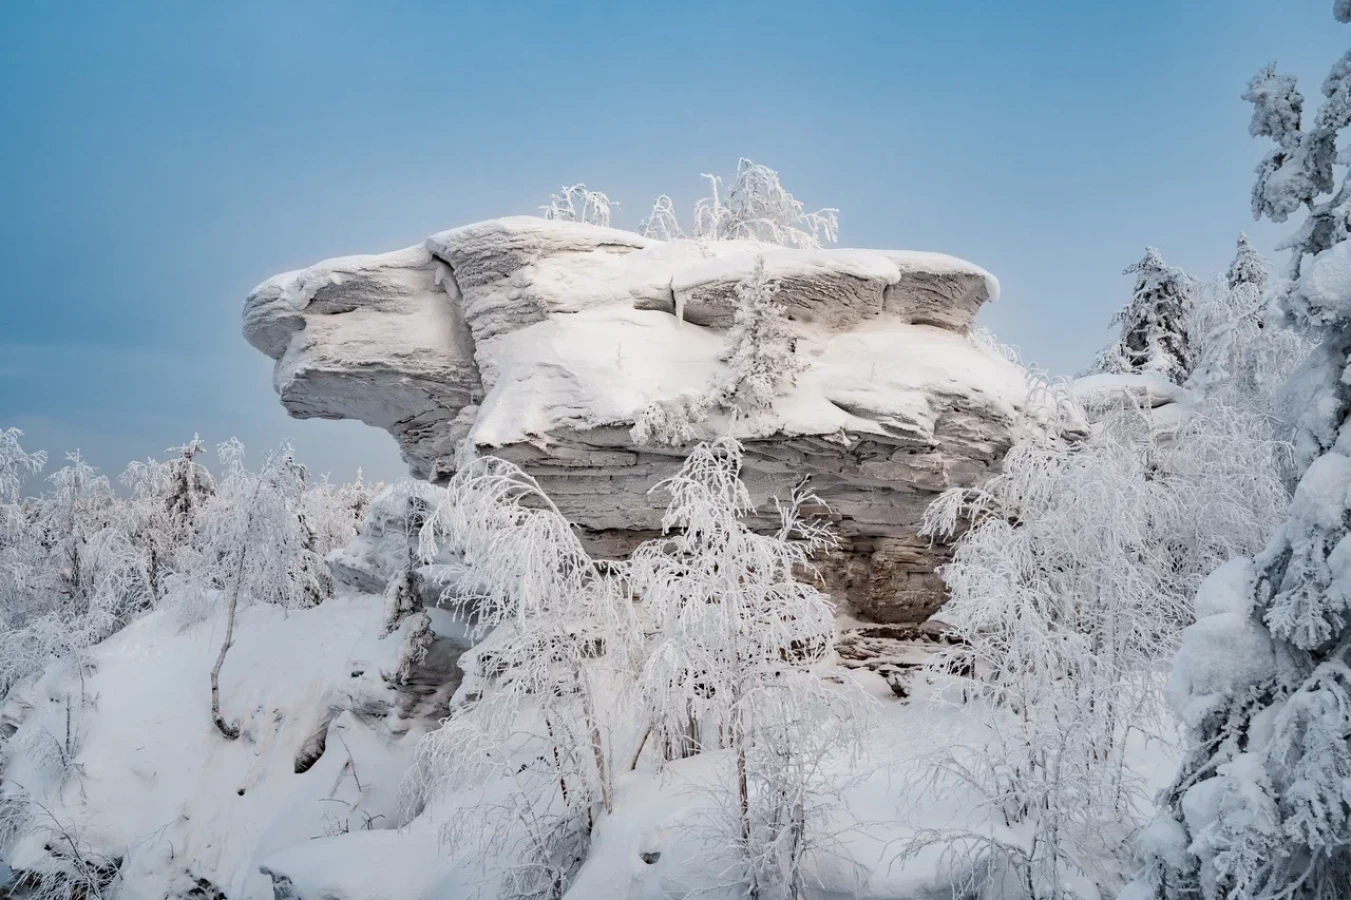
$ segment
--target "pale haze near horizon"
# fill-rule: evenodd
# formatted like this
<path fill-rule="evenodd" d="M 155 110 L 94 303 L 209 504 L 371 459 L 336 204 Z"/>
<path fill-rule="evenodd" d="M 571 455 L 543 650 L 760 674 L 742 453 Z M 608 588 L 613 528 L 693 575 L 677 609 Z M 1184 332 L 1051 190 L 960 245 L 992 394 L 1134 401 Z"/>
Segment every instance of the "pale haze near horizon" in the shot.
<path fill-rule="evenodd" d="M 1267 254 L 1288 228 L 1253 224 L 1247 207 L 1253 168 L 1267 146 L 1247 136 L 1246 79 L 1274 58 L 1314 104 L 1321 76 L 1344 49 L 1345 33 L 1329 23 L 1328 0 L 1249 0 L 1099 4 L 1033 2 L 992 8 L 978 2 L 809 4 L 463 4 L 49 4 L 16 0 L 0 7 L 0 112 L 10 129 L 0 157 L 0 257 L 6 276 L 0 350 L 0 425 L 26 429 L 25 445 L 60 455 L 75 448 L 110 473 L 199 433 L 211 443 L 235 435 L 259 450 L 290 436 L 310 468 L 346 480 L 359 468 L 386 481 L 403 473 L 392 438 L 359 424 L 288 420 L 270 386 L 271 363 L 239 337 L 239 308 L 251 286 L 273 274 L 333 256 L 410 246 L 434 231 L 495 216 L 533 212 L 559 184 L 584 181 L 620 202 L 614 224 L 633 228 L 658 193 L 670 193 L 684 217 L 702 192 L 701 172 L 732 173 L 739 155 L 773 166 L 805 204 L 840 208 L 841 245 L 934 250 L 969 258 L 999 276 L 1004 296 L 981 320 L 1051 374 L 1074 374 L 1110 336 L 1106 322 L 1130 291 L 1121 269 L 1155 244 L 1169 261 L 1204 277 L 1226 266 L 1241 229 Z"/>

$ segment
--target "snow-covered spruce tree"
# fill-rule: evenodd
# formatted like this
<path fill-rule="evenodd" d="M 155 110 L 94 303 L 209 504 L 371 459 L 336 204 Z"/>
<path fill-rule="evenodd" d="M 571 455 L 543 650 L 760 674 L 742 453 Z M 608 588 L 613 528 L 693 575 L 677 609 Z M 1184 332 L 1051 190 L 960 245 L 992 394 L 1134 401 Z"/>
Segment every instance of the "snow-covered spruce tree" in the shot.
<path fill-rule="evenodd" d="M 777 171 L 743 158 L 738 163 L 736 178 L 724 195 L 722 178 L 705 173 L 710 185 L 710 196 L 699 200 L 695 210 L 695 238 L 709 240 L 754 240 L 803 249 L 819 249 L 824 241 L 832 243 L 838 240 L 838 210 L 827 208 L 807 213 L 803 204 L 782 187 Z"/>
<path fill-rule="evenodd" d="M 591 560 L 572 527 L 529 476 L 510 462 L 482 457 L 462 465 L 421 528 L 420 555 L 427 562 L 452 556 L 461 559 L 458 576 L 446 586 L 443 603 L 474 622 L 485 638 L 460 660 L 466 676 L 450 717 L 420 743 L 409 785 L 413 806 L 472 805 L 448 814 L 441 833 L 447 843 L 472 851 L 488 883 L 500 898 L 560 898 L 586 856 L 596 816 L 613 809 L 612 737 L 624 723 L 615 720 L 613 706 L 625 695 L 642 639 L 629 593 L 614 571 Z"/>
<path fill-rule="evenodd" d="M 1239 558 L 1216 570 L 1196 595 L 1197 622 L 1185 631 L 1170 683 L 1170 698 L 1186 725 L 1188 750 L 1177 779 L 1164 797 L 1164 812 L 1138 842 L 1145 870 L 1122 897 L 1266 900 L 1340 900 L 1351 885 L 1351 564 L 1351 392 L 1346 375 L 1351 357 L 1351 184 L 1334 182 L 1336 137 L 1351 124 L 1351 57 L 1350 53 L 1336 64 L 1322 86 L 1326 100 L 1307 122 L 1294 79 L 1268 68 L 1253 79 L 1244 98 L 1255 104 L 1251 132 L 1277 142 L 1258 168 L 1254 213 L 1281 222 L 1303 205 L 1307 219 L 1282 247 L 1291 251 L 1291 264 L 1275 290 L 1279 308 L 1321 342 L 1294 378 L 1291 396 L 1298 398 L 1297 460 L 1303 469 L 1288 518 L 1256 559 Z M 1351 4 L 1338 1 L 1334 13 L 1341 22 L 1351 21 Z"/>
<path fill-rule="evenodd" d="M 818 829 L 830 786 L 822 770 L 827 758 L 855 750 L 862 741 L 869 710 L 866 699 L 852 682 L 829 685 L 819 670 L 834 654 L 834 604 L 809 582 L 812 556 L 834 542 L 826 526 L 803 515 L 820 501 L 801 490 L 779 507 L 780 527 L 774 534 L 755 534 L 742 519 L 755 511 L 741 478 L 742 448 L 733 438 L 696 446 L 678 474 L 652 489 L 671 498 L 663 519 L 663 536 L 645 543 L 633 552 L 627 573 L 655 638 L 640 679 L 640 708 L 649 730 L 646 743 L 661 761 L 726 748 L 733 758 L 735 785 L 730 793 L 732 840 L 739 851 L 748 896 L 770 900 L 803 896 L 803 855 L 821 836 Z"/>
<path fill-rule="evenodd" d="M 728 369 L 714 379 L 706 394 L 687 392 L 668 400 L 654 402 L 639 413 L 631 434 L 637 444 L 683 445 L 693 441 L 711 412 L 731 412 L 737 415 L 752 415 L 770 410 L 776 397 L 781 396 L 807 364 L 795 354 L 796 337 L 788 324 L 783 305 L 777 297 L 778 284 L 767 276 L 764 256 L 758 256 L 752 270 L 736 287 L 737 304 L 721 357 Z"/>
<path fill-rule="evenodd" d="M 1274 427 L 1287 431 L 1291 410 L 1281 408 L 1276 395 L 1300 361 L 1306 358 L 1314 345 L 1306 336 L 1270 315 L 1266 288 L 1269 277 L 1269 266 L 1244 235 L 1240 234 L 1235 258 L 1224 276 L 1198 286 L 1188 323 L 1189 342 L 1197 362 L 1185 386 L 1204 395 L 1208 400 L 1236 407 L 1246 407 L 1272 418 Z"/>
<path fill-rule="evenodd" d="M 563 186 L 559 193 L 551 194 L 548 203 L 540 207 L 544 219 L 568 221 L 600 226 L 609 227 L 611 220 L 611 206 L 620 204 L 613 203 L 605 193 L 589 190 L 583 182 L 569 186 Z"/>
<path fill-rule="evenodd" d="M 728 332 L 722 358 L 728 365 L 727 374 L 714 385 L 710 398 L 711 405 L 750 414 L 770 410 L 776 396 L 793 384 L 796 376 L 804 367 L 804 362 L 795 355 L 796 339 L 788 325 L 783 305 L 777 298 L 778 284 L 766 276 L 764 256 L 758 256 L 750 274 L 738 284 L 736 290 L 737 304 L 732 328 Z"/>
<path fill-rule="evenodd" d="M 307 480 L 306 469 L 295 461 L 289 443 L 267 456 L 256 473 L 246 466 L 244 445 L 233 438 L 217 447 L 223 471 L 215 492 L 200 516 L 200 535 L 190 569 L 197 595 L 204 600 L 223 598 L 226 602 L 226 624 L 220 651 L 211 673 L 211 710 L 214 723 L 226 738 L 238 738 L 240 725 L 227 721 L 221 711 L 219 677 L 232 642 L 237 610 L 242 602 L 266 602 L 290 608 L 312 605 L 325 597 L 330 590 L 329 577 L 322 558 L 316 552 L 301 507 Z"/>
<path fill-rule="evenodd" d="M 1227 270 L 1225 278 L 1227 285 L 1232 289 L 1244 288 L 1253 292 L 1258 298 L 1264 294 L 1269 280 L 1270 266 L 1251 243 L 1246 233 L 1242 231 L 1238 237 L 1235 256 Z"/>
<path fill-rule="evenodd" d="M 955 489 L 944 494 L 926 514 L 926 532 L 950 536 L 962 519 L 972 523 L 942 573 L 952 595 L 941 616 L 961 641 L 933 661 L 939 672 L 975 673 L 980 727 L 974 742 L 937 736 L 933 768 L 921 778 L 954 778 L 977 792 L 988 806 L 990 828 L 921 829 L 909 852 L 940 846 L 1004 887 L 1001 896 L 1046 899 L 1075 897 L 1085 881 L 1107 889 L 1121 884 L 1130 862 L 1120 850 L 1137 825 L 1148 800 L 1124 763 L 1127 740 L 1159 727 L 1163 674 L 1189 616 L 1188 599 L 1210 569 L 1235 553 L 1255 551 L 1287 506 L 1278 463 L 1287 448 L 1269 438 L 1262 422 L 1218 407 L 1198 410 L 1168 440 L 1156 440 L 1143 412 L 1124 407 L 1106 415 L 1087 438 L 1067 441 L 1040 419 L 1024 422 L 998 476 L 976 489 Z"/>
<path fill-rule="evenodd" d="M 190 442 L 170 451 L 174 456 L 166 460 L 152 460 L 131 463 L 119 479 L 132 495 L 126 503 L 126 526 L 129 537 L 144 556 L 152 600 L 157 602 L 164 593 L 166 579 L 171 575 L 182 571 L 181 553 L 185 551 L 193 538 L 199 513 L 215 490 L 214 480 L 205 466 L 197 460 L 205 451 L 205 444 L 195 435 Z"/>
<path fill-rule="evenodd" d="M 1156 374 L 1179 384 L 1187 379 L 1193 364 L 1193 355 L 1188 339 L 1187 322 L 1194 299 L 1195 278 L 1182 270 L 1166 264 L 1156 248 L 1149 246 L 1143 259 L 1125 269 L 1123 274 L 1135 274 L 1136 278 L 1132 298 L 1113 318 L 1112 323 L 1121 327 L 1121 339 L 1100 355 L 1098 366 L 1103 371 Z"/>

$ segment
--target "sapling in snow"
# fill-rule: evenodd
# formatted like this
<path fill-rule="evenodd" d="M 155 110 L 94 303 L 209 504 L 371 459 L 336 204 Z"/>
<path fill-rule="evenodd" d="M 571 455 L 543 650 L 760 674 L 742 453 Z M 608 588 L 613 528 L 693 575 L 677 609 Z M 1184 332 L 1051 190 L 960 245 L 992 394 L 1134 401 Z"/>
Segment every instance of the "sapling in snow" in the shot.
<path fill-rule="evenodd" d="M 704 393 L 688 391 L 671 398 L 654 401 L 639 411 L 630 434 L 635 443 L 641 446 L 657 444 L 671 446 L 679 446 L 691 443 L 696 440 L 709 416 L 709 397 Z"/>
<path fill-rule="evenodd" d="M 301 504 L 307 477 L 304 467 L 296 463 L 288 443 L 265 458 L 257 473 L 246 468 L 243 444 L 233 440 L 220 445 L 219 452 L 223 470 L 216 492 L 202 514 L 202 537 L 191 572 L 199 593 L 226 599 L 226 623 L 221 647 L 211 674 L 211 713 L 215 725 L 226 738 L 237 738 L 240 732 L 239 723 L 227 721 L 221 711 L 219 676 L 232 643 L 236 614 L 241 602 L 269 602 L 285 607 L 312 605 L 322 599 L 330 589 L 326 567 L 312 544 L 312 535 L 302 517 Z"/>
<path fill-rule="evenodd" d="M 614 808 L 610 709 L 630 674 L 641 638 L 631 600 L 620 579 L 590 559 L 572 527 L 529 476 L 509 462 L 483 457 L 461 466 L 421 529 L 420 552 L 426 562 L 450 555 L 461 561 L 455 583 L 447 588 L 445 603 L 475 622 L 483 640 L 461 660 L 467 678 L 451 717 L 420 743 L 410 789 L 419 804 L 455 795 L 481 794 L 476 817 L 451 816 L 442 829 L 447 841 L 474 843 L 480 865 L 496 883 L 503 898 L 560 897 L 585 856 L 595 815 Z"/>
<path fill-rule="evenodd" d="M 812 556 L 834 543 L 827 526 L 807 513 L 822 506 L 815 496 L 800 490 L 778 507 L 780 525 L 771 535 L 752 532 L 743 519 L 756 511 L 740 478 L 743 448 L 732 437 L 695 447 L 679 472 L 653 489 L 670 500 L 663 518 L 663 536 L 642 544 L 633 554 L 627 572 L 654 636 L 639 683 L 640 712 L 651 734 L 648 744 L 662 761 L 726 747 L 734 760 L 734 841 L 744 868 L 740 874 L 752 898 L 797 897 L 802 889 L 803 863 L 821 807 L 818 792 L 829 789 L 821 770 L 827 757 L 858 749 L 868 719 L 868 704 L 851 681 L 830 685 L 819 670 L 835 651 L 834 605 L 812 582 Z"/>

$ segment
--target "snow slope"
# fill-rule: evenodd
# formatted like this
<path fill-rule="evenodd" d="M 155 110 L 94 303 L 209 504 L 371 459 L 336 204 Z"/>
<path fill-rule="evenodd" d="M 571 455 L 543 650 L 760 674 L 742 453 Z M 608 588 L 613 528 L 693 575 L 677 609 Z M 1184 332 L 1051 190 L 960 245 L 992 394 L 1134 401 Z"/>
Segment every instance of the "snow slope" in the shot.
<path fill-rule="evenodd" d="M 381 674 L 396 667 L 400 635 L 380 639 L 382 610 L 377 597 L 341 596 L 313 609 L 288 612 L 260 604 L 241 609 L 233 646 L 222 673 L 222 702 L 227 714 L 239 717 L 244 735 L 236 741 L 223 739 L 209 716 L 209 672 L 219 646 L 223 621 L 218 608 L 209 618 L 184 626 L 180 607 L 156 610 L 98 646 L 84 675 L 61 664 L 9 700 L 5 717 L 19 721 L 0 796 L 32 826 L 12 850 L 9 863 L 17 869 L 48 870 L 54 863 L 45 848 L 56 832 L 70 835 L 84 853 L 122 859 L 117 897 L 180 897 L 202 878 L 231 898 L 272 898 L 270 880 L 258 871 L 260 861 L 279 850 L 328 834 L 368 827 L 386 829 L 398 824 L 398 787 L 416 741 L 430 723 L 399 719 L 393 689 Z M 296 760 L 317 733 L 328 736 L 325 751 L 304 773 L 297 773 Z M 43 752 L 47 744 L 70 747 L 70 766 L 62 765 L 61 754 Z"/>
<path fill-rule="evenodd" d="M 450 817 L 473 816 L 473 796 L 443 796 L 409 820 L 401 799 L 417 741 L 445 714 L 444 698 L 460 684 L 456 661 L 466 642 L 463 625 L 441 610 L 430 610 L 438 638 L 417 676 L 404 686 L 393 681 L 405 632 L 417 616 L 386 637 L 385 585 L 407 560 L 407 537 L 394 516 L 406 495 L 426 500 L 435 489 L 423 484 L 378 498 L 356 541 L 330 558 L 339 593 L 316 608 L 288 612 L 262 604 L 243 607 L 222 676 L 222 706 L 244 731 L 238 741 L 224 739 L 210 721 L 208 676 L 222 636 L 223 603 L 186 597 L 147 615 L 93 649 L 82 670 L 62 663 L 10 695 L 2 722 L 13 729 L 0 799 L 0 818 L 17 816 L 20 833 L 9 862 L 20 870 L 72 872 L 71 846 L 86 860 L 120 862 L 108 898 L 280 900 L 468 900 L 494 879 L 472 861 L 472 848 L 444 843 L 437 828 Z M 935 759 L 988 737 L 994 710 L 965 698 L 960 679 L 918 680 L 904 702 L 877 673 L 841 670 L 837 677 L 856 677 L 875 700 L 879 718 L 859 761 L 830 760 L 825 791 L 843 801 L 809 853 L 810 900 L 949 898 L 953 882 L 981 877 L 983 857 L 946 853 L 939 845 L 921 846 L 925 833 L 948 832 L 1017 844 L 1022 835 L 997 829 L 977 794 Z M 735 793 L 726 752 L 709 752 L 656 772 L 649 756 L 620 780 L 614 814 L 598 819 L 589 858 L 567 896 L 572 900 L 679 900 L 696 889 L 701 897 L 733 899 L 724 809 Z M 1154 784 L 1173 772 L 1172 758 L 1156 746 L 1140 746 L 1127 762 Z M 983 898 L 997 898 L 999 885 L 987 885 Z"/>

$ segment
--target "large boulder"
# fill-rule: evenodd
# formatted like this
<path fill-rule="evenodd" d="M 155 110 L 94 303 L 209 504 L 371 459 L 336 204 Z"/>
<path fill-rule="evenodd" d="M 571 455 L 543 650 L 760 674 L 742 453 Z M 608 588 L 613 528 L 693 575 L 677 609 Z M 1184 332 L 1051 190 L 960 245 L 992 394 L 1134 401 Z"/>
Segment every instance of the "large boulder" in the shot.
<path fill-rule="evenodd" d="M 652 404 L 704 391 L 726 366 L 720 358 L 735 306 L 735 287 L 762 255 L 796 335 L 796 354 L 806 366 L 771 410 L 746 416 L 711 415 L 700 437 L 733 432 L 746 445 L 746 482 L 771 523 L 772 497 L 785 497 L 804 476 L 829 506 L 842 540 L 838 551 L 823 562 L 822 575 L 846 615 L 873 622 L 921 622 L 943 601 L 935 570 L 944 553 L 915 536 L 921 513 L 936 493 L 954 485 L 974 484 L 999 465 L 1028 392 L 1024 371 L 969 336 L 979 305 L 997 295 L 997 281 L 977 266 L 942 254 L 855 250 L 792 250 L 744 241 L 655 241 L 620 230 L 516 216 L 432 235 L 422 246 L 380 255 L 339 258 L 272 278 L 254 290 L 244 305 L 244 336 L 276 361 L 275 386 L 287 411 L 298 417 L 355 418 L 393 434 L 414 476 L 439 482 L 450 476 L 463 444 L 516 461 L 529 470 L 601 553 L 620 556 L 659 528 L 663 499 L 648 492 L 683 459 L 682 447 L 638 445 L 629 432 L 638 414 Z"/>

